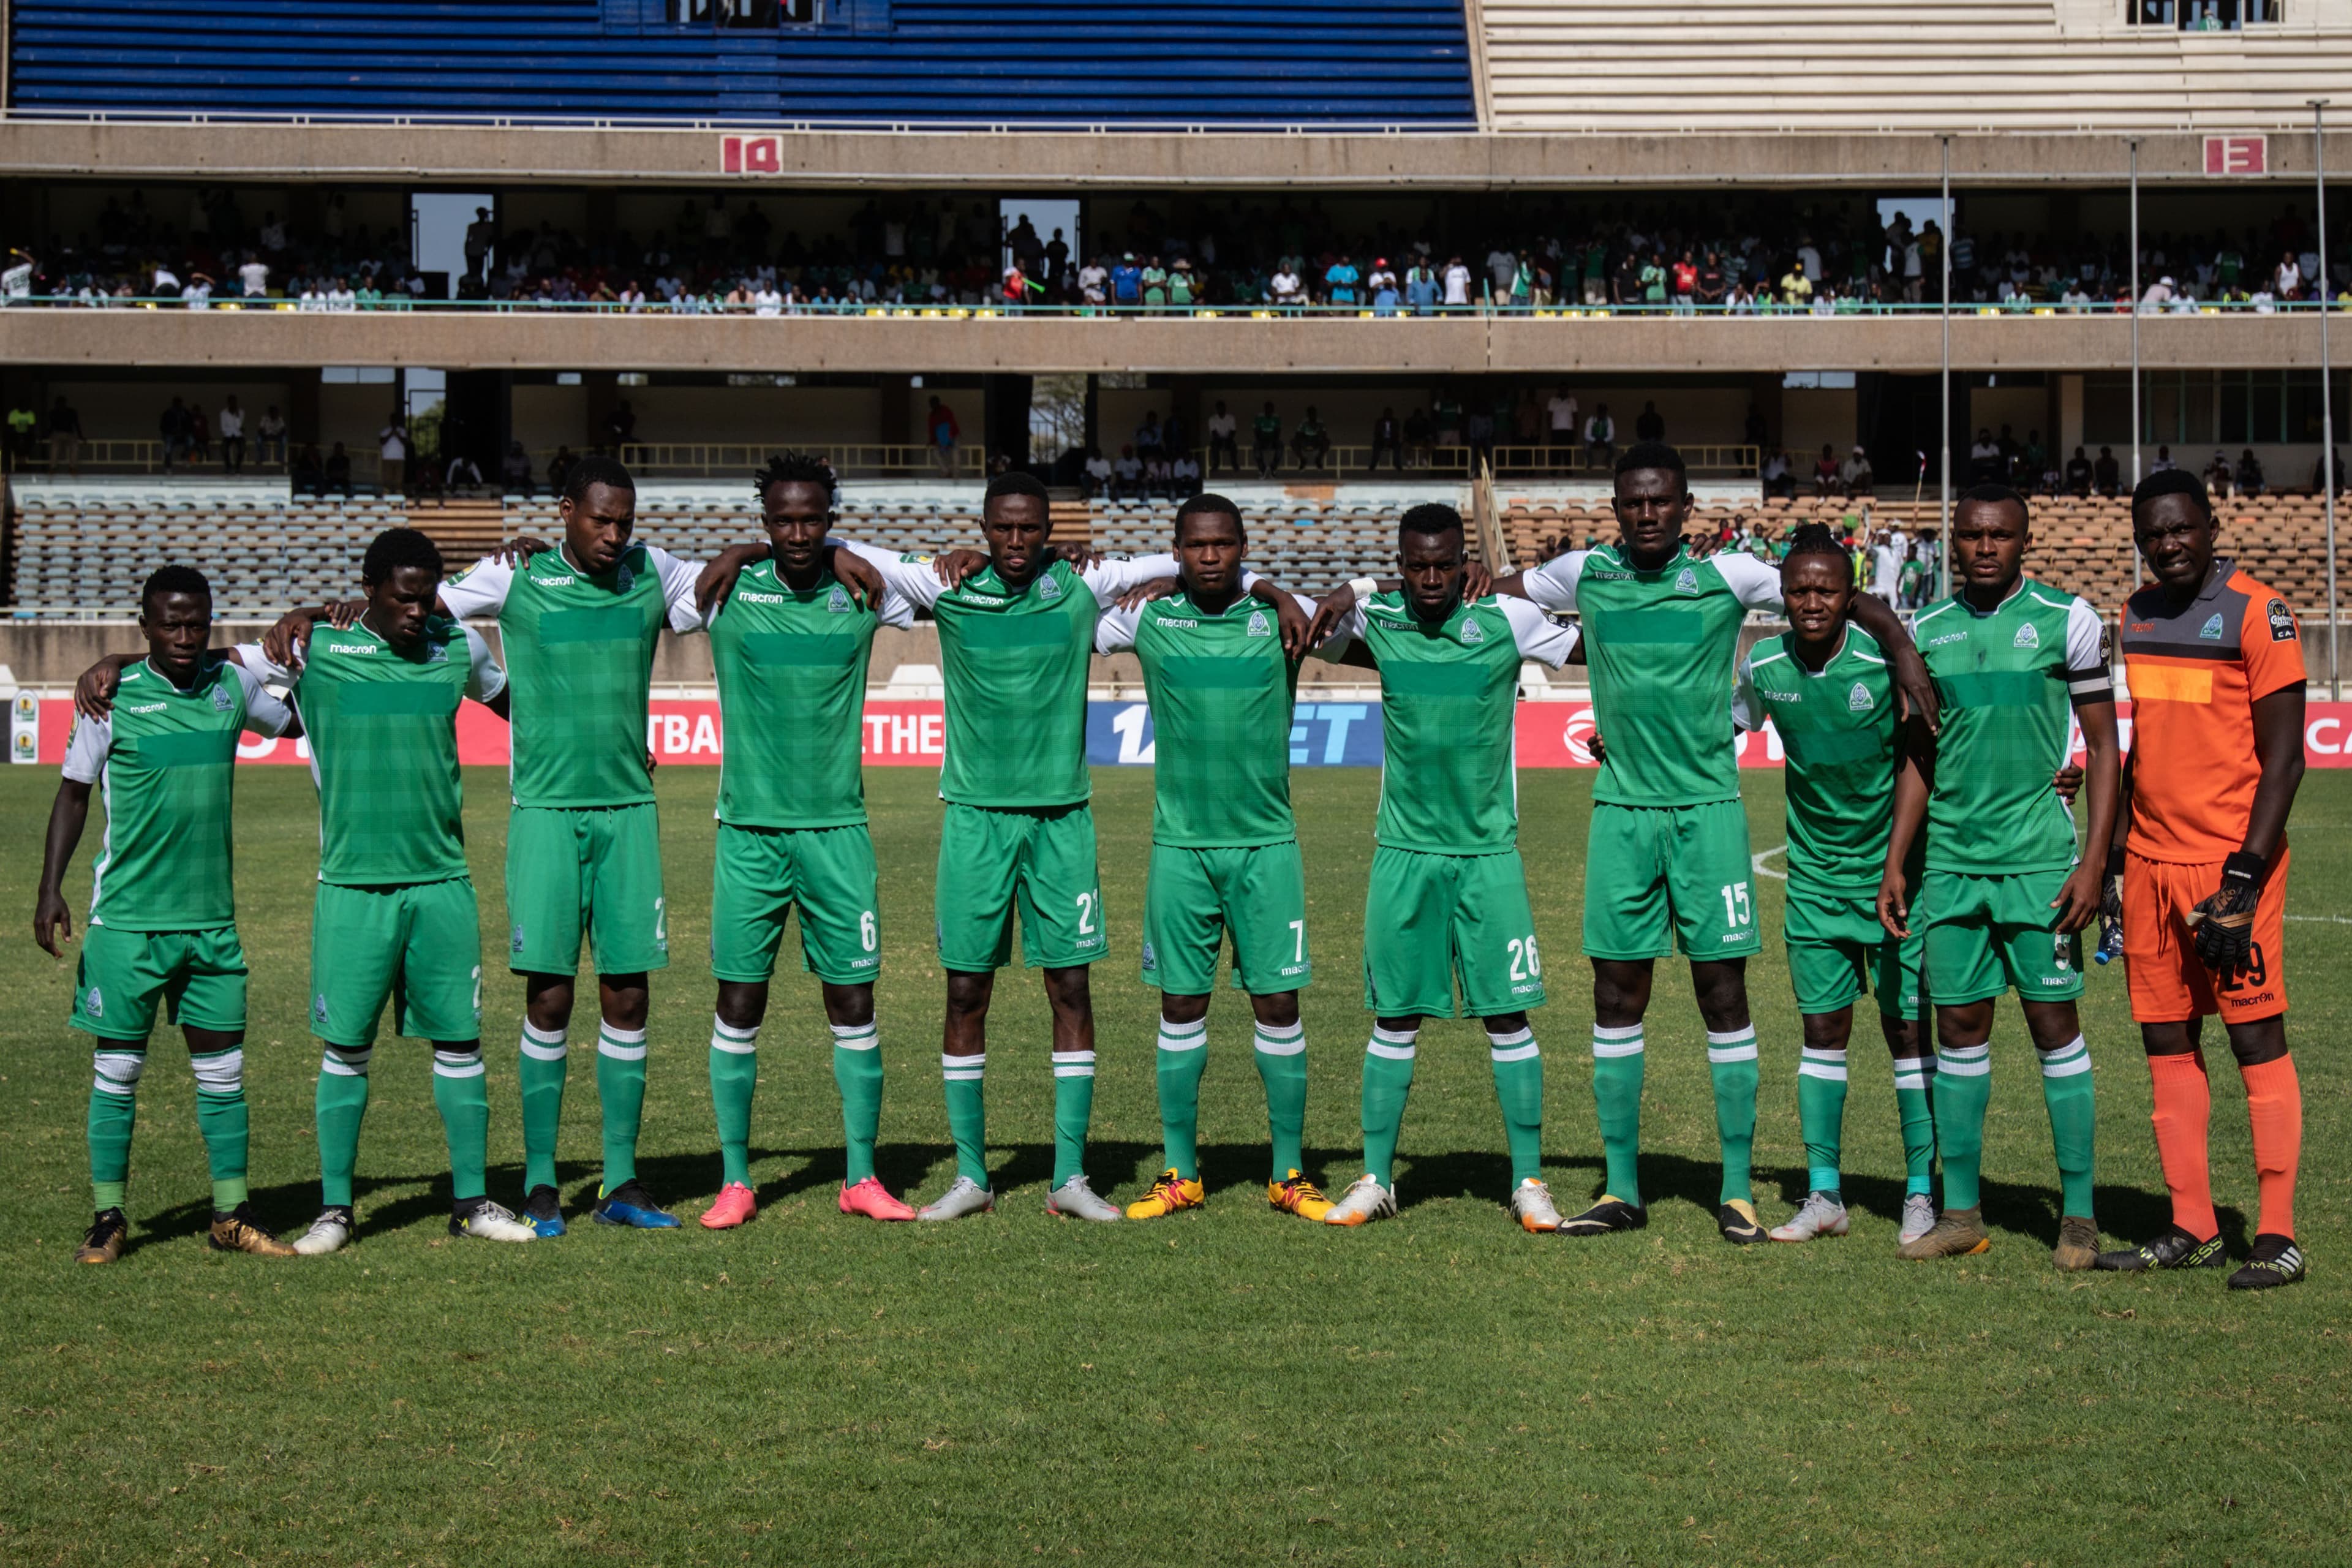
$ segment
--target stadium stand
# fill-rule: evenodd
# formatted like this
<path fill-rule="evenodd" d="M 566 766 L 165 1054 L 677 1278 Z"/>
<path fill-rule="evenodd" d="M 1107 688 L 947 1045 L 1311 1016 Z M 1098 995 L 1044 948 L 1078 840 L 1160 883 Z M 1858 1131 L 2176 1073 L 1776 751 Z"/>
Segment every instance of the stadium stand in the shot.
<path fill-rule="evenodd" d="M 466 117 L 525 121 L 730 120 L 795 124 L 838 122 L 1347 124 L 1468 127 L 1475 121 L 1464 8 L 1433 0 L 1295 0 L 1283 6 L 1114 7 L 1053 0 L 500 0 L 488 4 L 401 4 L 365 0 L 234 0 L 164 12 L 122 0 L 20 0 L 14 7 L 13 99 L 19 111 L 131 112 L 168 101 L 175 111 L 230 115 Z"/>

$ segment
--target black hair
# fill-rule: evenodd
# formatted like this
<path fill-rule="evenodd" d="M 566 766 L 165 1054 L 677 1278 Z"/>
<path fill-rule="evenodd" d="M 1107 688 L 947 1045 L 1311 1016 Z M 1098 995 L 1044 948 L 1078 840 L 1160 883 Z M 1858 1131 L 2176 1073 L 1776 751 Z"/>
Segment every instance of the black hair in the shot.
<path fill-rule="evenodd" d="M 423 569 L 436 580 L 445 574 L 445 561 L 436 542 L 421 530 L 405 526 L 389 528 L 380 532 L 370 543 L 363 557 L 361 573 L 362 583 L 373 584 L 385 583 L 395 570 L 410 567 Z"/>
<path fill-rule="evenodd" d="M 1954 502 L 1953 513 L 1956 518 L 1960 506 L 1967 504 L 2015 506 L 2022 521 L 2030 527 L 2032 514 L 2029 504 L 2023 496 L 2011 486 L 1996 482 L 1988 482 L 1971 486 L 1958 496 Z"/>
<path fill-rule="evenodd" d="M 1044 484 L 1033 476 L 1024 472 L 1008 471 L 992 479 L 985 489 L 982 502 L 983 508 L 1003 497 L 1018 496 L 1033 499 L 1050 513 L 1050 497 Z"/>
<path fill-rule="evenodd" d="M 1677 448 L 1664 441 L 1636 441 L 1617 458 L 1612 472 L 1616 477 L 1638 470 L 1664 470 L 1675 474 L 1682 489 L 1687 490 L 1687 469 L 1685 460 Z"/>
<path fill-rule="evenodd" d="M 625 465 L 616 458 L 600 454 L 589 454 L 577 458 L 567 473 L 562 492 L 562 499 L 577 504 L 583 500 L 589 487 L 604 485 L 635 493 L 634 480 Z"/>
<path fill-rule="evenodd" d="M 2174 468 L 2150 474 L 2136 486 L 2131 498 L 2131 510 L 2136 519 L 2142 506 L 2162 496 L 2178 494 L 2191 497 L 2199 509 L 2210 521 L 2214 514 L 2210 494 L 2200 478 L 2184 469 Z"/>
<path fill-rule="evenodd" d="M 213 595 L 208 582 L 195 568 L 183 564 L 169 564 L 156 570 L 145 580 L 140 600 L 141 615 L 145 616 L 156 596 L 172 594 L 186 594 L 205 598 L 209 603 Z"/>
<path fill-rule="evenodd" d="M 763 502 L 768 488 L 780 483 L 805 483 L 818 486 L 826 492 L 828 510 L 837 507 L 839 488 L 837 477 L 828 458 L 818 455 L 795 451 L 786 451 L 771 457 L 766 465 L 754 475 L 755 496 Z"/>
<path fill-rule="evenodd" d="M 1185 519 L 1194 515 L 1229 515 L 1235 523 L 1236 532 L 1245 539 L 1245 528 L 1238 505 L 1220 493 L 1203 491 L 1186 500 L 1179 507 L 1174 518 L 1173 537 L 1181 544 Z"/>
<path fill-rule="evenodd" d="M 1436 536 L 1450 531 L 1465 531 L 1464 520 L 1455 509 L 1444 503 L 1427 502 L 1412 507 L 1404 512 L 1400 521 L 1400 535 Z"/>
<path fill-rule="evenodd" d="M 1791 532 L 1788 550 L 1783 559 L 1783 565 L 1801 555 L 1822 555 L 1833 557 L 1850 573 L 1851 554 L 1827 524 L 1817 521 L 1810 521 L 1799 525 Z"/>

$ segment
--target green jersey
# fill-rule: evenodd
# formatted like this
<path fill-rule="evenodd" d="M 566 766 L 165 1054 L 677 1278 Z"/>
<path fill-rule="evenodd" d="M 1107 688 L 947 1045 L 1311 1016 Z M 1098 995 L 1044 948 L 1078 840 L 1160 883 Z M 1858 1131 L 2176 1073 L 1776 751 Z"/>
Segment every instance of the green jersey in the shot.
<path fill-rule="evenodd" d="M 592 575 L 576 568 L 561 550 L 541 552 L 518 568 L 488 556 L 444 584 L 440 599 L 450 614 L 461 618 L 496 614 L 511 684 L 511 787 L 514 805 L 531 807 L 594 807 L 648 803 L 654 798 L 646 756 L 651 660 L 663 626 L 683 632 L 699 627 L 693 593 L 699 568 L 653 547 L 632 544 L 607 573 Z"/>
<path fill-rule="evenodd" d="M 1551 622 L 1526 600 L 1495 597 L 1456 604 L 1442 623 L 1423 621 L 1402 592 L 1376 595 L 1349 613 L 1318 653 L 1336 659 L 1352 640 L 1363 641 L 1378 665 L 1381 686 L 1384 764 L 1375 837 L 1381 847 L 1462 857 L 1506 852 L 1516 847 L 1516 713 L 1520 664 L 1530 658 L 1558 668 L 1576 647 L 1576 634 Z"/>
<path fill-rule="evenodd" d="M 246 668 L 270 680 L 289 684 L 307 738 L 320 810 L 320 881 L 341 886 L 382 886 L 439 881 L 468 874 L 462 824 L 463 798 L 455 721 L 462 697 L 488 701 L 504 689 L 507 679 L 479 633 L 445 616 L 428 620 L 418 652 L 405 656 L 361 621 L 341 631 L 324 623 L 314 626 L 292 671 L 269 662 L 259 643 L 237 649 Z"/>
<path fill-rule="evenodd" d="M 887 586 L 917 605 L 930 607 L 939 626 L 945 689 L 946 752 L 940 790 L 947 802 L 985 808 L 1032 809 L 1079 804 L 1091 796 L 1085 749 L 1087 678 L 1097 624 L 1106 607 L 1132 587 L 1177 574 L 1173 556 L 1162 554 L 1129 561 L 1103 561 L 1081 573 L 1058 560 L 1015 590 L 987 566 L 950 591 L 939 581 L 929 555 L 899 554 L 850 542 L 844 545 L 877 568 Z"/>
<path fill-rule="evenodd" d="M 1732 719 L 1742 730 L 1758 730 L 1769 721 L 1784 751 L 1789 847 L 1787 864 L 1790 887 L 1844 891 L 1874 889 L 1880 881 L 1891 826 L 1897 750 L 1896 700 L 1883 649 L 1866 631 L 1849 623 L 1835 652 L 1819 672 L 1807 668 L 1795 654 L 1793 633 L 1768 638 L 1754 646 L 1740 665 Z"/>
<path fill-rule="evenodd" d="M 824 828 L 866 823 L 862 781 L 863 710 L 871 646 L 877 625 L 910 626 L 913 608 L 901 595 L 886 594 L 879 612 L 864 606 L 828 572 L 803 592 L 783 581 L 772 560 L 744 568 L 728 596 L 712 608 L 709 633 L 725 734 L 717 809 L 719 819 L 732 826 L 773 828 Z"/>
<path fill-rule="evenodd" d="M 1181 593 L 1132 610 L 1113 610 L 1101 621 L 1095 646 L 1101 654 L 1133 649 L 1142 667 L 1154 733 L 1155 804 L 1153 842 L 1197 849 L 1284 843 L 1297 837 L 1289 794 L 1290 739 L 1298 667 L 1284 654 L 1276 618 L 1271 607 L 1245 595 L 1217 615 Z"/>
<path fill-rule="evenodd" d="M 2071 755 L 2072 707 L 2115 700 L 2098 612 L 2079 597 L 2022 577 L 1998 607 L 1980 613 L 1958 595 L 1940 602 L 1917 616 L 1913 630 L 1943 707 L 1927 826 L 1926 867 L 1930 870 L 2009 875 L 2071 867 L 2076 860 L 2076 831 L 2070 808 L 2051 790 L 2051 776 Z"/>
<path fill-rule="evenodd" d="M 62 769 L 65 778 L 101 786 L 106 827 L 94 871 L 89 924 L 132 931 L 197 931 L 230 925 L 234 920 L 232 813 L 233 781 L 240 731 L 277 737 L 292 725 L 293 714 L 224 650 L 205 653 L 191 686 L 181 689 L 146 660 L 122 669 L 110 715 L 100 719 L 76 718 Z"/>
<path fill-rule="evenodd" d="M 1782 610 L 1780 572 L 1774 564 L 1733 552 L 1698 560 L 1681 551 L 1656 570 L 1636 570 L 1614 544 L 1564 554 L 1525 574 L 1524 590 L 1535 603 L 1549 609 L 1578 612 L 1586 648 L 1596 724 L 1606 747 L 1594 794 L 1595 802 L 1634 807 L 1678 807 L 1738 798 L 1740 787 L 1728 714 L 1739 631 L 1749 609 Z"/>

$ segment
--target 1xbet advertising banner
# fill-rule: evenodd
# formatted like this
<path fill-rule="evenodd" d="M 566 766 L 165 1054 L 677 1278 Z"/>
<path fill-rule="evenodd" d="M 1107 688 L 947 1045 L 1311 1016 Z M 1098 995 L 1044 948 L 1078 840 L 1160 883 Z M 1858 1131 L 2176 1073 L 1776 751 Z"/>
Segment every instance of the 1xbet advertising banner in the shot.
<path fill-rule="evenodd" d="M 1383 752 L 1378 701 L 1301 701 L 1296 706 L 1289 740 L 1293 766 L 1378 766 Z M 864 761 L 867 765 L 940 767 L 945 753 L 944 704 L 935 701 L 869 701 L 864 711 Z M 1517 759 L 1522 767 L 1588 767 L 1594 764 L 1588 745 L 1596 725 L 1589 702 L 1520 702 L 1517 721 Z M 654 700 L 648 720 L 647 746 L 665 766 L 716 764 L 723 755 L 723 729 L 715 700 Z M 1148 708 L 1143 702 L 1089 702 L 1087 740 L 1088 762 L 1101 765 L 1150 766 L 1156 758 L 1156 738 Z M 2309 704 L 2305 727 L 2306 762 L 2311 767 L 2352 767 L 2352 702 Z M 458 711 L 459 757 L 467 764 L 503 765 L 509 761 L 508 726 L 479 705 L 467 701 Z M 72 714 L 69 698 L 37 699 L 37 762 L 54 766 L 63 759 Z M 240 761 L 307 764 L 309 748 L 299 741 L 271 741 L 247 736 L 239 748 Z M 1779 736 L 1770 728 L 1738 738 L 1737 750 L 1743 767 L 1777 768 L 1783 763 Z M 2130 745 L 2130 704 L 2120 705 L 2125 746 Z M 34 762 L 33 747 L 20 742 L 12 752 L 16 761 Z M 21 697 L 19 710 L 36 700 L 28 692 Z"/>

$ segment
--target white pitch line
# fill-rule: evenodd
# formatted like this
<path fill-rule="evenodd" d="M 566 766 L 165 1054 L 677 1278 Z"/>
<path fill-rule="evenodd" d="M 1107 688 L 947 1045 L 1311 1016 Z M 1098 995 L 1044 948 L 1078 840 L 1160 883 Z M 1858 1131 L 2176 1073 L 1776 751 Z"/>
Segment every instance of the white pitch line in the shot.
<path fill-rule="evenodd" d="M 2315 923 L 2333 923 L 2342 925 L 2352 925 L 2352 917 L 2330 915 L 2315 916 L 2284 915 L 2283 919 L 2287 921 Z"/>
<path fill-rule="evenodd" d="M 1773 870 L 1764 864 L 1769 858 L 1784 854 L 1790 846 L 1785 843 L 1751 855 L 1751 869 L 1757 876 L 1786 880 L 1787 873 L 1783 870 Z"/>

